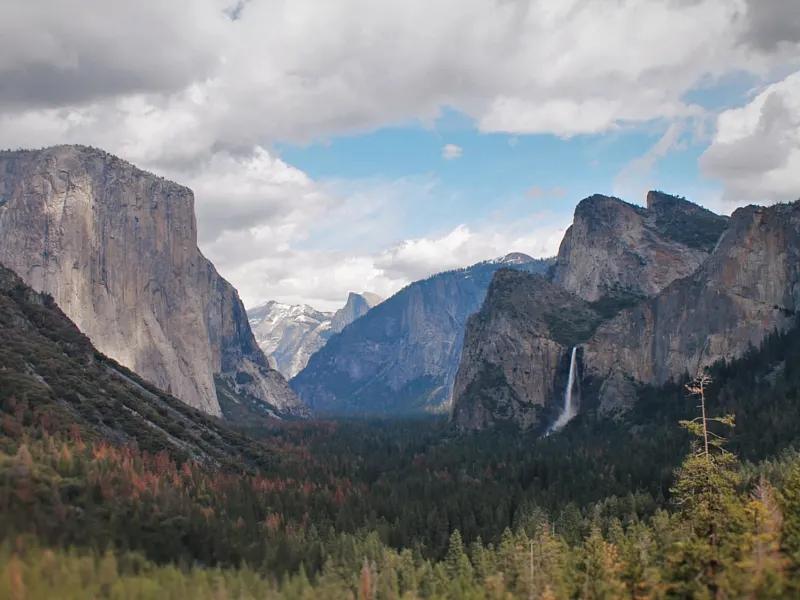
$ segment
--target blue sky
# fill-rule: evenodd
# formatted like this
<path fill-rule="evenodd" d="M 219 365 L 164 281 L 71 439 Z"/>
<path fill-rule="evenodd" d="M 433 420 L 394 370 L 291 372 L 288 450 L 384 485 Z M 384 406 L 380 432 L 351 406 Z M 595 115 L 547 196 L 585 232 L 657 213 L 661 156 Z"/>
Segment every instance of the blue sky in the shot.
<path fill-rule="evenodd" d="M 598 135 L 581 135 L 565 138 L 550 134 L 512 135 L 501 133 L 480 133 L 473 119 L 448 109 L 432 125 L 414 121 L 355 136 L 336 136 L 308 145 L 277 144 L 274 149 L 280 157 L 318 181 L 335 180 L 361 181 L 415 179 L 435 182 L 435 188 L 425 195 L 424 210 L 410 210 L 397 225 L 396 237 L 400 239 L 421 237 L 463 223 L 475 228 L 497 217 L 510 219 L 545 212 L 568 219 L 579 200 L 594 193 L 617 195 L 630 202 L 641 204 L 645 201 L 642 190 L 655 188 L 686 196 L 697 203 L 714 204 L 721 191 L 720 183 L 700 177 L 698 159 L 710 141 L 693 140 L 690 131 L 681 137 L 685 143 L 658 160 L 650 170 L 631 181 L 619 178 L 625 167 L 648 152 L 665 132 L 668 124 L 655 122 Z M 714 109 L 722 100 L 727 106 L 746 103 L 746 99 L 737 85 L 725 84 L 693 94 L 692 101 Z M 459 147 L 458 156 L 445 158 L 443 148 L 448 145 Z M 419 198 L 407 198 L 416 209 Z M 740 92 L 736 98 L 731 95 L 730 88 Z"/>

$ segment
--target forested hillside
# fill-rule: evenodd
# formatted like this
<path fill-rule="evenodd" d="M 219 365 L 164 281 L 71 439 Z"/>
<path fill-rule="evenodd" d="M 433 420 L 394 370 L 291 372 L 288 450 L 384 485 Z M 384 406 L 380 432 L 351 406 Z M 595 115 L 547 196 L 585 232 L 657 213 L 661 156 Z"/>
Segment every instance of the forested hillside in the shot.
<path fill-rule="evenodd" d="M 297 422 L 268 421 L 237 432 L 156 392 L 94 351 L 50 301 L 18 283 L 4 289 L 0 322 L 4 343 L 0 349 L 0 388 L 3 413 L 0 441 L 0 598 L 36 600 L 43 598 L 577 598 L 795 597 L 800 576 L 800 460 L 792 449 L 800 443 L 800 351 L 800 329 L 773 335 L 741 360 L 711 368 L 704 409 L 710 417 L 735 415 L 735 428 L 712 422 L 712 432 L 729 440 L 708 452 L 680 422 L 700 416 L 699 397 L 690 395 L 682 382 L 646 390 L 623 422 L 597 418 L 589 406 L 559 434 L 542 439 L 499 428 L 458 438 L 444 420 Z"/>

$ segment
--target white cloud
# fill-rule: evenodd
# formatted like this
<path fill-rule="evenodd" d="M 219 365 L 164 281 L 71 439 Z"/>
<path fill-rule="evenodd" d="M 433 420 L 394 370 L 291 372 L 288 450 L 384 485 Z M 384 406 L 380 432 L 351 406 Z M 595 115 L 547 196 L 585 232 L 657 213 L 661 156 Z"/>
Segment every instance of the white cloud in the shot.
<path fill-rule="evenodd" d="M 380 253 L 375 260 L 375 265 L 387 276 L 408 282 L 426 277 L 437 272 L 467 266 L 488 258 L 498 257 L 511 252 L 522 252 L 535 257 L 555 256 L 570 217 L 539 214 L 516 223 L 496 224 L 492 227 L 474 231 L 464 224 L 459 225 L 451 231 L 438 237 L 407 240 Z"/>
<path fill-rule="evenodd" d="M 294 251 L 285 256 L 259 258 L 229 270 L 229 276 L 235 281 L 245 303 L 250 306 L 268 298 L 290 303 L 304 302 L 321 309 L 330 310 L 340 307 L 349 292 L 366 290 L 388 297 L 410 283 L 441 271 L 468 266 L 479 261 L 517 251 L 540 257 L 555 255 L 569 219 L 551 219 L 547 226 L 535 227 L 528 219 L 523 227 L 506 223 L 490 229 L 474 230 L 462 224 L 441 235 L 407 240 L 370 256 L 353 253 L 321 251 L 312 252 Z"/>
<path fill-rule="evenodd" d="M 698 110 L 683 103 L 682 94 L 705 76 L 718 76 L 734 68 L 763 68 L 750 46 L 737 42 L 753 24 L 745 18 L 745 0 L 608 0 L 596 3 L 579 0 L 441 0 L 434 4 L 421 0 L 333 0 L 324 3 L 302 0 L 244 3 L 235 21 L 225 15 L 234 3 L 217 0 L 121 0 L 112 3 L 95 0 L 10 0 L 0 12 L 0 101 L 25 112 L 28 107 L 80 105 L 100 124 L 108 112 L 149 130 L 158 155 L 169 154 L 162 146 L 186 145 L 185 157 L 219 148 L 238 150 L 278 140 L 306 141 L 344 132 L 356 132 L 413 118 L 430 119 L 448 105 L 475 117 L 482 130 L 515 133 L 552 132 L 562 136 L 607 131 L 628 122 L 683 115 Z M 150 95 L 121 103 L 116 99 L 138 93 Z M 659 42 L 668 30 L 670 43 Z"/>
<path fill-rule="evenodd" d="M 341 200 L 330 194 L 301 171 L 278 159 L 262 148 L 258 148 L 252 156 L 239 157 L 223 151 L 187 171 L 160 170 L 161 174 L 177 180 L 191 188 L 195 192 L 199 243 L 213 250 L 221 261 L 229 261 L 224 252 L 216 250 L 220 241 L 242 233 L 247 234 L 258 231 L 262 237 L 268 236 L 279 245 L 286 244 L 302 235 L 301 224 L 321 218 L 337 207 Z"/>
<path fill-rule="evenodd" d="M 442 149 L 442 157 L 448 160 L 459 158 L 463 155 L 463 148 L 453 144 L 446 144 Z"/>
<path fill-rule="evenodd" d="M 718 116 L 715 135 L 710 146 L 700 158 L 700 168 L 706 176 L 721 181 L 723 188 L 723 200 L 734 203 L 767 203 L 800 199 L 800 70 L 779 82 L 767 87 L 744 107 L 724 111 Z"/>
<path fill-rule="evenodd" d="M 663 134 L 645 153 L 629 162 L 618 174 L 614 183 L 614 194 L 620 197 L 634 198 L 634 202 L 642 202 L 646 195 L 655 185 L 652 175 L 652 171 L 657 162 L 673 151 L 686 149 L 688 145 L 684 135 L 691 124 L 684 120 L 677 120 L 669 124 Z M 696 134 L 698 130 L 696 126 L 693 130 Z M 704 119 L 697 119 L 698 122 Z"/>
<path fill-rule="evenodd" d="M 0 5 L 0 107 L 49 107 L 85 102 L 127 93 L 180 91 L 192 82 L 212 74 L 219 67 L 217 49 L 224 43 L 230 21 L 223 13 L 221 2 L 204 0 L 200 11 L 195 0 L 148 1 L 60 0 L 4 0 Z"/>
<path fill-rule="evenodd" d="M 274 141 L 303 142 L 417 119 L 430 123 L 448 106 L 473 117 L 482 131 L 515 134 L 548 132 L 563 136 L 603 132 L 654 119 L 694 118 L 700 111 L 681 99 L 697 82 L 743 68 L 761 75 L 796 58 L 797 38 L 788 24 L 797 14 L 797 3 L 782 5 L 779 19 L 751 0 L 443 0 L 433 3 L 423 0 L 285 0 L 239 2 L 235 21 L 230 16 L 235 0 L 7 0 L 0 4 L 0 147 L 36 147 L 58 143 L 89 143 L 192 187 L 196 192 L 201 247 L 250 302 L 270 298 L 304 300 L 331 308 L 351 290 L 371 289 L 386 296 L 415 277 L 515 250 L 536 254 L 554 253 L 565 224 L 525 220 L 418 234 L 412 240 L 396 225 L 400 211 L 424 204 L 436 181 L 316 182 L 269 151 Z M 755 179 L 725 167 L 738 164 L 733 132 L 764 144 L 759 168 L 776 198 L 793 185 L 791 167 L 798 160 L 788 137 L 771 145 L 751 122 L 757 100 L 743 111 L 720 116 L 716 141 L 703 160 L 707 173 L 726 177 L 728 195 L 750 191 Z M 794 92 L 782 91 L 781 106 L 790 107 Z M 778 129 L 763 125 L 773 143 Z M 444 156 L 461 154 L 445 145 Z"/>

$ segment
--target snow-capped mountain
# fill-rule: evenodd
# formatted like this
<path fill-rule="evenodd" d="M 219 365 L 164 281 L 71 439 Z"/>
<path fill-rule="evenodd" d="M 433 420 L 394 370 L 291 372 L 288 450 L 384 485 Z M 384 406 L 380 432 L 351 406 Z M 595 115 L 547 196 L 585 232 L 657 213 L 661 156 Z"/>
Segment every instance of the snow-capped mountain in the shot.
<path fill-rule="evenodd" d="M 248 310 L 248 320 L 258 343 L 278 371 L 288 379 L 292 378 L 306 366 L 311 355 L 323 347 L 329 338 L 382 301 L 380 297 L 367 291 L 361 294 L 351 293 L 344 307 L 334 312 L 319 311 L 307 305 L 292 305 L 271 301 Z"/>

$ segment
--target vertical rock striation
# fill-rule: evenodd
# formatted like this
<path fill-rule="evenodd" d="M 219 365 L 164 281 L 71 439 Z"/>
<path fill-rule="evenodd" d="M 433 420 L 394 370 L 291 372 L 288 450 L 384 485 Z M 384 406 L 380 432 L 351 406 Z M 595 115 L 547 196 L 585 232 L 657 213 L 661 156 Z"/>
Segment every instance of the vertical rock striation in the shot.
<path fill-rule="evenodd" d="M 38 151 L 0 152 L 0 262 L 17 272 L 33 289 L 51 294 L 59 305 L 101 351 L 191 405 L 214 415 L 221 414 L 213 376 L 234 378 L 238 373 L 244 391 L 280 410 L 302 411 L 302 405 L 279 374 L 271 370 L 249 327 L 246 313 L 235 289 L 221 276 L 198 249 L 193 194 L 189 189 L 143 171 L 101 150 L 78 146 L 60 146 Z"/>
<path fill-rule="evenodd" d="M 800 202 L 767 207 L 749 206 L 735 211 L 724 234 L 708 260 L 692 275 L 674 282 L 657 296 L 621 314 L 601 327 L 584 347 L 584 358 L 588 371 L 604 380 L 601 392 L 601 409 L 611 412 L 626 408 L 632 397 L 631 386 L 638 382 L 660 384 L 685 373 L 693 374 L 719 360 L 739 357 L 752 345 L 758 345 L 770 331 L 790 326 L 800 305 Z"/>
<path fill-rule="evenodd" d="M 369 292 L 365 292 L 358 294 L 351 292 L 348 296 L 345 306 L 334 313 L 331 322 L 331 330 L 335 333 L 339 333 L 348 325 L 364 315 L 371 309 L 382 302 L 383 298 L 375 294 Z"/>
<path fill-rule="evenodd" d="M 545 413 L 532 407 L 549 405 L 560 400 L 559 378 L 564 371 L 564 356 L 570 346 L 580 344 L 578 356 L 582 376 L 591 378 L 593 394 L 599 394 L 599 412 L 609 414 L 626 411 L 636 399 L 638 385 L 645 383 L 659 385 L 687 373 L 691 375 L 721 359 L 739 358 L 752 346 L 756 346 L 773 330 L 793 326 L 800 306 L 800 202 L 765 207 L 751 206 L 736 210 L 728 220 L 672 195 L 650 192 L 646 210 L 603 195 L 584 199 L 575 210 L 575 221 L 566 234 L 555 266 L 549 272 L 553 286 L 534 278 L 498 271 L 480 312 L 469 321 L 454 393 L 453 420 L 463 429 L 481 428 L 506 419 L 527 427 Z M 589 303 L 566 301 L 573 293 Z"/>

